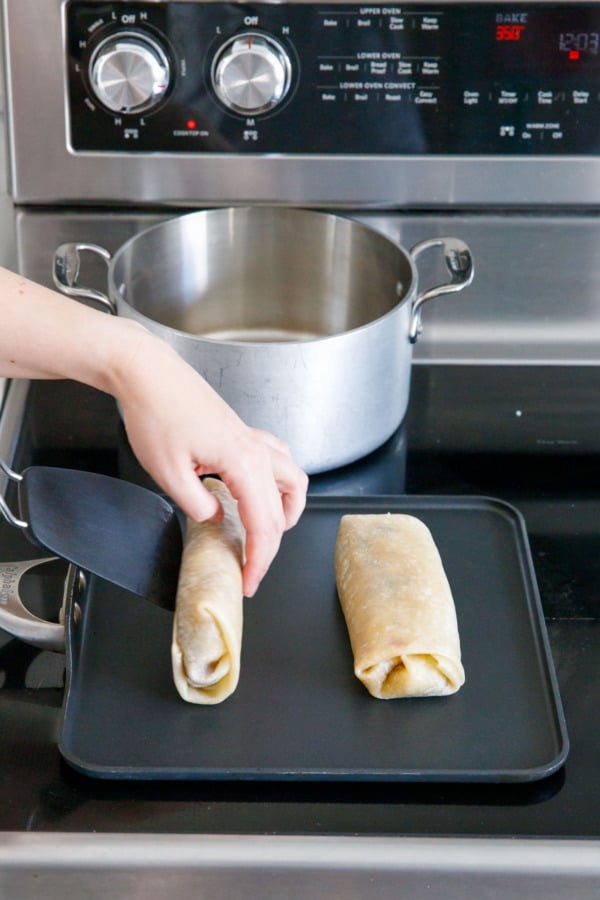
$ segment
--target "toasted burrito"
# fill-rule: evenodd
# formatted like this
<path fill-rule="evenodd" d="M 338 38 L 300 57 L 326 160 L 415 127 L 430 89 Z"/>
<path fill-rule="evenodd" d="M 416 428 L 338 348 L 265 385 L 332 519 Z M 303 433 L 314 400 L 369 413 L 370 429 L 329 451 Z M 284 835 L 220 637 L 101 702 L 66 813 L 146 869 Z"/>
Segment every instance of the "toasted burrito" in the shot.
<path fill-rule="evenodd" d="M 245 533 L 237 512 L 237 504 L 224 484 L 216 479 L 206 478 L 202 484 L 219 498 L 224 515 L 219 522 L 187 522 L 177 591 L 171 650 L 173 679 L 180 696 L 188 702 L 200 704 L 217 704 L 233 693 L 239 682 L 243 618 L 242 570 L 244 551 Z"/>
<path fill-rule="evenodd" d="M 402 514 L 343 515 L 338 531 L 334 560 L 337 589 L 347 626 L 354 659 L 354 673 L 373 696 L 380 699 L 437 696 L 455 693 L 465 681 L 454 601 L 438 550 L 427 526 L 416 517 Z"/>

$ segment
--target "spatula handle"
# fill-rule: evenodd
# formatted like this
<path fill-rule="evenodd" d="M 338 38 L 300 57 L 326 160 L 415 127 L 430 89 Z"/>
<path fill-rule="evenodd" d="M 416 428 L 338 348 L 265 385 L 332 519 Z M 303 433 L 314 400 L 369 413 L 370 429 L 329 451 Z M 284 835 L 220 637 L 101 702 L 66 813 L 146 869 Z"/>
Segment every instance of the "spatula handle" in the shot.
<path fill-rule="evenodd" d="M 16 517 L 9 508 L 3 494 L 0 494 L 0 511 L 5 518 L 11 525 L 24 529 L 28 528 L 28 523 L 23 520 Z M 0 468 L 5 475 L 12 481 L 19 482 L 23 481 L 23 476 L 11 469 L 5 461 L 0 458 Z"/>

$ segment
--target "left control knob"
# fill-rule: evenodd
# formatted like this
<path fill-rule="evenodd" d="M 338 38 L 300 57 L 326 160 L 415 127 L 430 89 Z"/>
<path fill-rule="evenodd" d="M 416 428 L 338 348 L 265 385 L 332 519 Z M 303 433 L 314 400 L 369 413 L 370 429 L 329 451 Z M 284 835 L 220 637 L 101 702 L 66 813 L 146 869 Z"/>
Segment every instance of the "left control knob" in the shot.
<path fill-rule="evenodd" d="M 105 107 L 116 113 L 138 113 L 146 111 L 157 105 L 168 90 L 170 79 L 170 67 L 168 58 L 160 45 L 149 37 L 132 34 L 123 34 L 109 37 L 98 46 L 91 57 L 89 65 L 89 78 L 95 96 Z"/>

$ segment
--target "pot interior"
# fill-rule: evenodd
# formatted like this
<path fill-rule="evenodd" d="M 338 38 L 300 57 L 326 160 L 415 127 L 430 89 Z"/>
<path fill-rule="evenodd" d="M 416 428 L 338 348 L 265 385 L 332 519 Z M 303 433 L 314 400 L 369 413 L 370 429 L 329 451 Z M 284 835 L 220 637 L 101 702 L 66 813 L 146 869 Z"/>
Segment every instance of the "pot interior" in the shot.
<path fill-rule="evenodd" d="M 410 292 L 414 273 L 409 256 L 392 241 L 360 223 L 331 214 L 285 208 L 253 207 L 210 210 L 181 216 L 143 232 L 122 247 L 113 260 L 111 286 L 133 309 L 155 322 L 194 335 L 225 341 L 277 342 L 307 340 L 334 335 L 363 326 L 391 311 Z"/>

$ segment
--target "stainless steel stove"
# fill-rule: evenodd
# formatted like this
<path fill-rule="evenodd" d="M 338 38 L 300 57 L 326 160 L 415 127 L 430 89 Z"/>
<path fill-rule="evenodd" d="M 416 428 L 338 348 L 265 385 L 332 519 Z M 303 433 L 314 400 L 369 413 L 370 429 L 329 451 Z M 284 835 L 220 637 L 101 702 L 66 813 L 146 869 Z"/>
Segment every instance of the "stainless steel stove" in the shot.
<path fill-rule="evenodd" d="M 513 503 L 525 518 L 570 740 L 567 764 L 551 776 L 528 784 L 374 784 L 98 781 L 75 772 L 61 758 L 56 745 L 63 699 L 64 657 L 0 637 L 0 797 L 0 883 L 8 895 L 99 896 L 173 890 L 200 893 L 208 883 L 216 897 L 254 896 L 469 897 L 592 897 L 600 886 L 599 762 L 600 640 L 598 625 L 600 514 L 600 260 L 598 107 L 600 103 L 600 2 L 419 2 L 371 7 L 352 2 L 304 3 L 119 2 L 3 0 L 9 179 L 16 248 L 9 243 L 5 259 L 31 278 L 50 284 L 53 252 L 64 241 L 90 241 L 114 250 L 144 227 L 192 208 L 247 203 L 302 205 L 355 216 L 409 247 L 423 238 L 450 233 L 465 239 L 473 253 L 477 275 L 471 288 L 426 310 L 422 340 L 416 345 L 408 417 L 390 441 L 361 462 L 311 479 L 312 495 L 490 495 Z M 144 482 L 110 398 L 71 383 L 11 383 L 0 420 L 0 454 L 19 468 L 34 462 L 88 468 Z M 40 612 L 57 605 L 64 572 L 27 575 L 27 601 Z M 0 562 L 29 558 L 33 550 L 12 528 L 0 523 Z M 85 280 L 103 290 L 107 273 L 91 262 Z M 434 265 L 423 280 L 439 277 Z"/>

